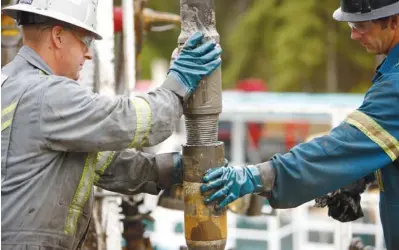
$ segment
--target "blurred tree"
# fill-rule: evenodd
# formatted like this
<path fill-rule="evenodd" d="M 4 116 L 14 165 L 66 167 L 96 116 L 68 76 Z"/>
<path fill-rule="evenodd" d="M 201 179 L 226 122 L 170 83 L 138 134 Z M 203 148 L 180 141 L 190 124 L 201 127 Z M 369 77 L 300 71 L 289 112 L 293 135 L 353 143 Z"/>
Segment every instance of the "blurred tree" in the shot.
<path fill-rule="evenodd" d="M 180 27 L 177 27 L 176 29 L 160 33 L 154 32 L 147 33 L 142 54 L 140 60 L 141 60 L 142 70 L 141 74 L 143 78 L 150 78 L 150 66 L 152 59 L 159 57 L 169 60 L 172 52 L 177 45 L 177 38 L 180 32 Z M 234 32 L 235 26 L 238 20 L 236 17 L 242 13 L 244 13 L 252 1 L 253 0 L 219 0 L 215 1 L 216 6 L 216 10 L 222 10 L 228 8 L 230 11 L 218 11 L 216 15 L 217 21 L 217 29 L 221 38 L 221 45 L 224 49 L 227 39 L 224 39 L 229 33 Z M 155 10 L 164 11 L 179 14 L 180 12 L 180 0 L 169 1 L 163 1 L 149 0 L 146 6 Z M 228 55 L 224 54 L 222 59 L 227 59 Z"/>
<path fill-rule="evenodd" d="M 177 38 L 180 32 L 180 27 L 176 27 L 178 28 L 167 31 L 161 32 L 150 32 L 145 35 L 145 39 L 143 45 L 143 50 L 139 58 L 140 62 L 141 70 L 140 74 L 141 78 L 145 79 L 149 79 L 151 75 L 151 60 L 158 58 L 163 58 L 170 61 L 171 54 L 177 44 Z M 146 5 L 146 7 L 156 10 L 179 14 L 180 12 L 180 1 L 176 0 L 172 1 L 165 1 L 149 0 Z"/>
<path fill-rule="evenodd" d="M 343 92 L 364 92 L 370 85 L 376 62 L 376 58 L 368 54 L 357 42 L 350 39 L 350 30 L 346 23 L 339 23 L 332 19 L 332 13 L 339 5 L 339 0 L 324 0 L 322 5 L 319 0 L 271 0 L 267 1 L 259 0 L 214 0 L 216 7 L 217 28 L 221 38 L 221 44 L 224 50 L 223 55 L 223 88 L 234 88 L 237 80 L 249 77 L 254 77 L 266 80 L 271 91 Z M 176 45 L 180 30 L 178 26 L 176 29 L 160 33 L 154 32 L 147 33 L 140 61 L 141 72 L 138 76 L 144 79 L 150 78 L 150 68 L 152 60 L 160 57 L 169 60 L 172 52 Z M 147 6 L 152 9 L 174 13 L 179 13 L 180 0 L 170 0 L 164 1 L 148 0 Z M 115 5 L 120 5 L 122 0 L 114 0 Z M 1 1 L 3 6 L 8 1 Z"/>
<path fill-rule="evenodd" d="M 364 49 L 356 42 L 350 39 L 350 29 L 346 23 L 335 22 L 332 17 L 332 13 L 340 5 L 338 0 L 325 0 L 322 5 L 319 0 L 272 0 L 268 1 L 258 0 L 216 0 L 216 8 L 217 28 L 221 38 L 221 44 L 224 50 L 223 55 L 223 88 L 234 88 L 237 80 L 248 77 L 256 77 L 266 80 L 270 91 L 342 92 L 357 92 L 362 91 L 370 85 L 376 62 L 375 57 L 366 53 Z M 160 33 L 147 33 L 141 60 L 142 69 L 141 78 L 150 78 L 150 62 L 158 56 L 169 60 L 171 53 L 176 46 L 180 29 L 176 29 Z M 156 10 L 179 13 L 180 1 L 161 1 L 149 0 L 147 6 Z"/>
<path fill-rule="evenodd" d="M 249 76 L 263 78 L 269 83 L 269 88 L 273 91 L 307 91 L 312 92 L 337 91 L 344 92 L 364 89 L 366 84 L 370 82 L 375 64 L 375 57 L 367 54 L 358 44 L 350 39 L 350 31 L 346 23 L 339 23 L 332 19 L 332 14 L 339 4 L 337 0 L 325 0 L 322 5 L 318 0 L 305 0 L 301 1 L 285 0 L 264 1 L 260 0 L 254 2 L 248 10 L 239 17 L 241 19 L 234 31 L 226 38 L 229 42 L 223 51 L 229 55 L 224 72 L 224 86 L 233 86 L 236 79 Z"/>

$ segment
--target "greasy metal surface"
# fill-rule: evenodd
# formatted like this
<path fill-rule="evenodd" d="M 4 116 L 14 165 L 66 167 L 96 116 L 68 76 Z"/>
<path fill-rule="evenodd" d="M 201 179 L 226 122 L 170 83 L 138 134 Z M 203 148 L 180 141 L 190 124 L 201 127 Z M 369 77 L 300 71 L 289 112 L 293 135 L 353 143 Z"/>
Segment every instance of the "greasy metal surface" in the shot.
<path fill-rule="evenodd" d="M 188 145 L 195 145 L 212 144 L 217 142 L 218 122 L 218 115 L 186 115 L 186 120 L 187 142 Z"/>
<path fill-rule="evenodd" d="M 199 191 L 201 183 L 189 182 L 184 181 L 184 185 L 185 219 L 185 234 L 186 240 L 195 241 L 216 241 L 226 239 L 227 235 L 227 219 L 225 211 L 217 212 L 214 210 L 213 205 L 204 205 L 202 196 Z"/>
<path fill-rule="evenodd" d="M 216 212 L 213 204 L 206 206 L 203 201 L 204 199 L 200 192 L 201 179 L 207 169 L 217 166 L 221 166 L 224 161 L 224 147 L 222 141 L 213 145 L 195 146 L 185 145 L 183 148 L 183 165 L 185 169 L 184 174 L 183 192 L 184 196 L 185 235 L 189 249 L 198 249 L 195 243 L 200 244 L 200 249 L 223 249 L 224 245 L 213 246 L 214 243 L 224 241 L 227 236 L 227 219 L 225 210 L 220 212 Z"/>
<path fill-rule="evenodd" d="M 205 78 L 200 82 L 199 86 L 195 92 L 192 96 L 184 105 L 184 114 L 193 114 L 197 115 L 201 114 L 206 115 L 214 114 L 216 115 L 222 112 L 222 98 L 221 94 L 222 90 L 221 81 L 221 71 L 219 66 L 210 76 Z"/>
<path fill-rule="evenodd" d="M 226 240 L 208 241 L 193 241 L 187 240 L 188 245 L 192 246 L 188 249 L 193 250 L 215 250 L 224 249 L 225 243 L 226 245 Z"/>
<path fill-rule="evenodd" d="M 212 0 L 180 0 L 180 5 L 181 9 L 180 11 L 182 23 L 181 30 L 178 40 L 179 44 L 183 44 L 189 36 L 197 31 L 202 31 L 207 34 L 206 40 L 212 39 L 217 42 L 219 42 L 219 35 L 216 30 L 216 25 L 214 8 Z"/>
<path fill-rule="evenodd" d="M 208 169 L 218 166 L 222 166 L 224 162 L 224 146 L 223 142 L 218 142 L 213 145 L 196 146 L 186 145 L 183 146 L 183 155 L 184 177 L 184 181 L 201 183 L 203 176 Z"/>
<path fill-rule="evenodd" d="M 213 205 L 205 206 L 203 202 L 204 198 L 200 192 L 201 179 L 207 169 L 217 167 L 223 165 L 224 159 L 224 150 L 223 143 L 217 141 L 218 123 L 218 117 L 222 110 L 221 83 L 221 71 L 220 68 L 208 77 L 203 79 L 195 92 L 184 105 L 183 111 L 186 118 L 187 144 L 183 146 L 183 157 L 184 177 L 183 190 L 184 196 L 185 236 L 188 249 L 193 250 L 218 250 L 224 249 L 226 243 L 227 231 L 227 223 L 226 210 L 219 212 L 215 211 Z M 215 15 L 213 7 L 213 0 L 180 0 L 181 8 L 181 32 L 178 39 L 179 46 L 183 45 L 187 38 L 197 31 L 202 31 L 205 35 L 204 41 L 211 40 L 219 42 L 219 36 L 216 30 Z"/>
<path fill-rule="evenodd" d="M 158 201 L 158 205 L 162 207 L 170 209 L 184 211 L 184 207 L 183 186 L 178 185 L 174 185 L 170 190 L 164 190 L 160 197 Z"/>
<path fill-rule="evenodd" d="M 122 199 L 122 203 L 121 206 L 122 210 L 122 214 L 125 216 L 122 220 L 123 224 L 123 233 L 122 235 L 126 242 L 126 246 L 122 250 L 150 250 L 152 249 L 150 241 L 144 234 L 145 230 L 145 220 L 150 221 L 155 220 L 148 214 L 140 213 L 139 208 L 144 202 L 144 200 L 136 200 L 132 197 Z"/>

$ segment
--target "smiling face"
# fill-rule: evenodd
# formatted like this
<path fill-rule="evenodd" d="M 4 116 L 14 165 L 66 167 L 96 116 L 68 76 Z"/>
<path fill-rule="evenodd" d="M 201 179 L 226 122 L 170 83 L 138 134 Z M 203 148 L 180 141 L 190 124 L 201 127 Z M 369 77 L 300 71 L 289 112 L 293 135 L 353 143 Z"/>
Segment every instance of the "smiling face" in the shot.
<path fill-rule="evenodd" d="M 62 26 L 53 26 L 51 32 L 52 40 L 55 47 L 54 53 L 55 59 L 57 63 L 54 69 L 54 73 L 58 75 L 64 76 L 70 78 L 74 80 L 78 80 L 80 76 L 80 72 L 86 60 L 92 60 L 92 55 L 90 49 L 91 41 L 92 43 L 93 38 L 88 35 L 87 32 L 82 29 L 74 28 L 75 29 L 60 27 Z"/>
<path fill-rule="evenodd" d="M 359 41 L 362 46 L 370 53 L 377 54 L 387 54 L 393 47 L 397 41 L 396 35 L 397 21 L 397 16 L 392 16 L 379 20 L 359 22 L 348 22 L 351 29 L 351 39 Z"/>

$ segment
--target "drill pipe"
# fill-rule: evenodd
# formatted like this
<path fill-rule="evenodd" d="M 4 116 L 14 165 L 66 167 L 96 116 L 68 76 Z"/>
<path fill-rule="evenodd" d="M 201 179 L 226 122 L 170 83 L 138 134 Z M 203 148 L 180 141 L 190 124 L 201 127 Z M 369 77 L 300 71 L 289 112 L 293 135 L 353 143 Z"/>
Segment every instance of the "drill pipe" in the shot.
<path fill-rule="evenodd" d="M 221 95 L 222 91 L 221 82 L 221 70 L 220 66 L 213 74 L 201 81 L 199 87 L 183 106 L 183 112 L 186 118 L 187 144 L 183 146 L 183 157 L 184 179 L 183 185 L 184 203 L 185 238 L 189 250 L 221 250 L 225 248 L 227 233 L 227 218 L 225 209 L 220 212 L 216 212 L 213 205 L 204 205 L 202 196 L 199 188 L 202 182 L 202 178 L 206 171 L 211 168 L 222 166 L 224 161 L 224 146 L 222 142 L 217 141 L 218 129 L 218 117 L 222 110 L 222 102 Z M 202 31 L 205 35 L 204 41 L 212 40 L 219 43 L 219 35 L 216 30 L 213 0 L 180 0 L 181 28 L 181 32 L 178 38 L 178 43 L 180 48 L 189 37 L 197 31 Z"/>

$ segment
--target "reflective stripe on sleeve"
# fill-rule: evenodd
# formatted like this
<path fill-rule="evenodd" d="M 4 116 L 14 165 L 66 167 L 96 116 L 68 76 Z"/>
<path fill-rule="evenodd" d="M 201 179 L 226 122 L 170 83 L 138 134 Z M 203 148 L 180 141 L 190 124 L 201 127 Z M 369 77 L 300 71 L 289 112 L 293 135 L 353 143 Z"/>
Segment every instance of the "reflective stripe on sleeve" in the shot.
<path fill-rule="evenodd" d="M 108 152 L 99 152 L 97 155 L 97 164 L 95 172 L 96 172 L 94 182 L 94 184 L 98 182 L 99 178 L 103 175 L 104 172 L 108 167 L 111 163 L 114 157 L 115 153 L 114 151 L 110 151 Z"/>
<path fill-rule="evenodd" d="M 148 136 L 151 128 L 151 124 L 152 114 L 150 106 L 147 101 L 142 98 L 138 97 L 135 97 L 132 101 L 133 105 L 135 106 L 136 114 L 136 131 L 132 141 L 129 145 L 128 148 L 140 148 L 144 146 L 148 141 Z"/>
<path fill-rule="evenodd" d="M 66 220 L 66 224 L 64 232 L 68 235 L 74 234 L 76 230 L 76 226 L 80 216 L 81 216 L 84 206 L 88 199 L 92 189 L 95 176 L 95 169 L 97 162 L 97 153 L 90 153 L 86 158 L 84 167 L 81 178 L 76 191 L 73 198 L 72 203 L 69 207 L 68 215 Z"/>
<path fill-rule="evenodd" d="M 381 174 L 381 170 L 379 169 L 374 173 L 376 174 L 374 174 L 378 184 L 379 188 L 381 192 L 384 192 L 384 187 L 382 178 Z"/>
<path fill-rule="evenodd" d="M 16 108 L 17 104 L 17 102 L 14 102 L 2 110 L 1 115 L 2 124 L 1 125 L 1 131 L 2 131 L 7 128 L 12 124 L 12 120 L 15 108 Z"/>
<path fill-rule="evenodd" d="M 356 112 L 351 113 L 346 120 L 346 122 L 354 126 L 360 130 L 368 137 L 382 148 L 387 155 L 391 158 L 392 162 L 396 160 L 399 156 L 399 143 L 397 139 L 390 134 L 369 116 L 359 111 L 354 111 Z"/>
<path fill-rule="evenodd" d="M 346 122 L 354 126 L 364 133 L 364 134 L 382 148 L 384 151 L 390 158 L 392 162 L 396 160 L 399 156 L 399 144 L 398 140 L 394 137 L 387 131 L 383 128 L 373 119 L 369 116 L 360 111 L 356 111 L 347 116 Z M 375 176 L 379 186 L 381 192 L 384 192 L 384 187 L 382 177 L 380 169 L 375 172 Z"/>

